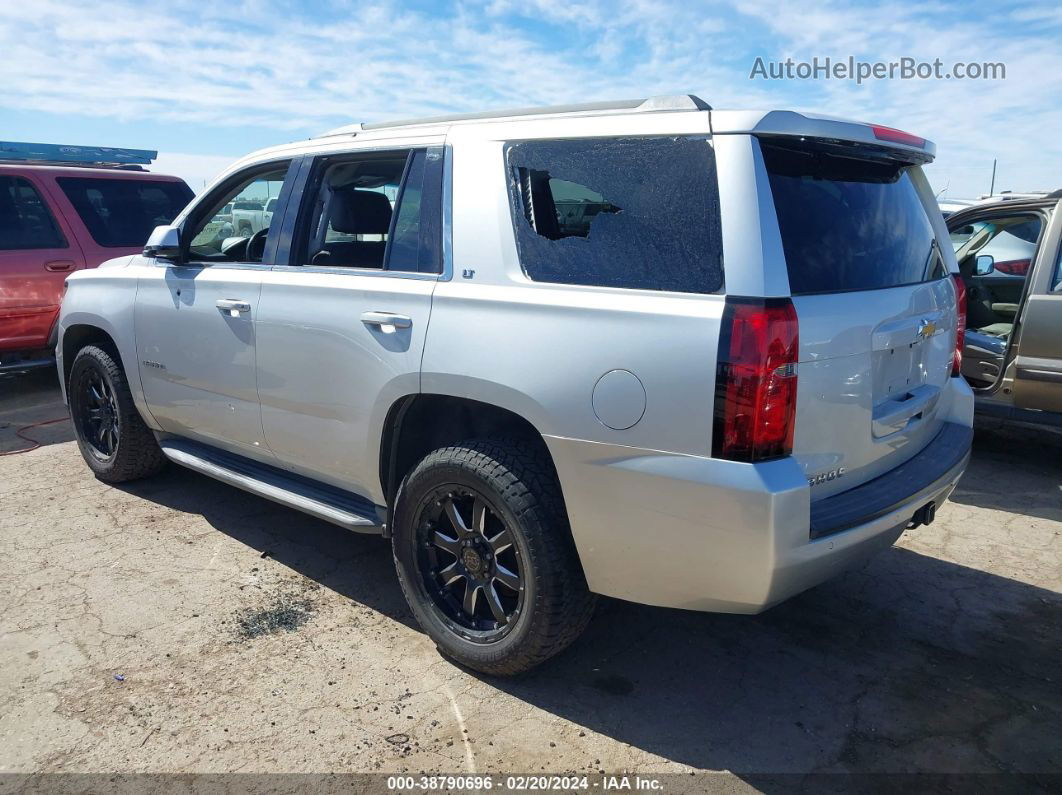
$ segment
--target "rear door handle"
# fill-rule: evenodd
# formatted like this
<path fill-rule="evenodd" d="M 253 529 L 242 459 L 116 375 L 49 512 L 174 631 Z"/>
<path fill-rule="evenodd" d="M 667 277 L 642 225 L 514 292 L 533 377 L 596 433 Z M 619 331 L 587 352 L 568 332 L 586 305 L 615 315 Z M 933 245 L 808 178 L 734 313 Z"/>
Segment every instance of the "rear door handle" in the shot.
<path fill-rule="evenodd" d="M 236 299 L 219 299 L 216 303 L 217 308 L 227 312 L 233 317 L 237 317 L 242 313 L 250 312 L 251 306 L 249 302 Z"/>
<path fill-rule="evenodd" d="M 60 272 L 72 270 L 75 266 L 75 262 L 71 260 L 56 260 L 47 262 L 44 266 L 46 270 L 53 272 Z"/>
<path fill-rule="evenodd" d="M 382 328 L 388 326 L 398 329 L 410 328 L 412 325 L 412 319 L 407 316 L 387 312 L 373 311 L 366 311 L 361 316 L 361 321 L 367 325 L 374 325 Z"/>

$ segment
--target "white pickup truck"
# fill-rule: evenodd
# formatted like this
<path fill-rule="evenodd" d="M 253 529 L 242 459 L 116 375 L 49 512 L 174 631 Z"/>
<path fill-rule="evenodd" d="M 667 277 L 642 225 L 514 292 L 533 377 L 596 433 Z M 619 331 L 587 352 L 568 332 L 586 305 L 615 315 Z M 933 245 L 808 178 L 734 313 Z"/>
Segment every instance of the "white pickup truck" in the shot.
<path fill-rule="evenodd" d="M 264 206 L 260 201 L 250 201 L 238 200 L 233 203 L 231 223 L 235 234 L 239 236 L 249 236 L 264 229 L 268 229 L 277 204 L 278 198 L 274 197 L 267 200 Z"/>

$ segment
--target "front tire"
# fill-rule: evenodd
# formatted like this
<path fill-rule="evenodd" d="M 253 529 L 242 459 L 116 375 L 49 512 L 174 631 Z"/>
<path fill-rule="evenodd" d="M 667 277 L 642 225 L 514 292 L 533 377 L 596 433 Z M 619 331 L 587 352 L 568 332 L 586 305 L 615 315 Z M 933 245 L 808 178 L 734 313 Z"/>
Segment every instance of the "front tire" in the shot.
<path fill-rule="evenodd" d="M 153 475 L 162 469 L 166 460 L 151 430 L 146 426 L 134 404 L 124 372 L 111 352 L 97 346 L 88 346 L 79 351 L 71 367 L 68 385 L 68 398 L 71 417 L 80 451 L 97 478 L 107 483 L 117 483 Z"/>
<path fill-rule="evenodd" d="M 393 525 L 393 550 L 401 587 L 417 620 L 445 655 L 472 669 L 493 675 L 512 675 L 526 671 L 563 650 L 580 635 L 592 615 L 594 603 L 577 558 L 557 480 L 547 455 L 522 442 L 483 438 L 436 450 L 420 461 L 402 482 L 396 500 Z"/>

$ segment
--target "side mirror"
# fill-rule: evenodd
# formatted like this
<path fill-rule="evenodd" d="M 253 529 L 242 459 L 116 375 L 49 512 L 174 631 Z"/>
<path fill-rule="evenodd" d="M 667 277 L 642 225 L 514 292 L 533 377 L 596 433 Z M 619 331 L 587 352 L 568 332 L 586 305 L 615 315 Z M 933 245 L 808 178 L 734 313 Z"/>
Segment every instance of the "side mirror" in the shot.
<path fill-rule="evenodd" d="M 994 270 L 994 257 L 986 254 L 976 256 L 975 265 L 975 275 L 980 276 L 991 274 Z"/>
<path fill-rule="evenodd" d="M 181 243 L 180 238 L 180 227 L 164 225 L 155 228 L 150 235 L 142 254 L 148 257 L 159 257 L 173 259 L 177 259 L 180 254 Z"/>

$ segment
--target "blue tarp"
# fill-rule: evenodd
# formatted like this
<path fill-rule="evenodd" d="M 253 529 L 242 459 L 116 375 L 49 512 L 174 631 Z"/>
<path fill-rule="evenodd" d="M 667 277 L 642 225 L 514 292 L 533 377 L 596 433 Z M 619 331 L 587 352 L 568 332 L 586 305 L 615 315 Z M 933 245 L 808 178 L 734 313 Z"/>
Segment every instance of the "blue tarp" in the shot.
<path fill-rule="evenodd" d="M 121 148 L 65 145 L 0 141 L 0 160 L 39 161 L 73 163 L 127 164 L 148 165 L 157 157 L 157 151 Z"/>

